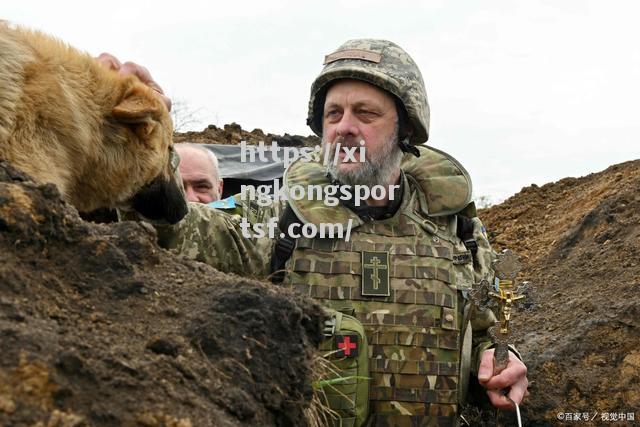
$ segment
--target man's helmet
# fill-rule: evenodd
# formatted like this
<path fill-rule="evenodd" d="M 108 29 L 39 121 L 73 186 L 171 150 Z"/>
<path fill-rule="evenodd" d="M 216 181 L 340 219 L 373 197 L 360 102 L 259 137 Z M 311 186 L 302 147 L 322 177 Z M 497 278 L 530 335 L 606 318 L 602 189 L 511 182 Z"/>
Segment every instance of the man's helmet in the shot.
<path fill-rule="evenodd" d="M 422 144 L 428 140 L 430 112 L 424 83 L 419 69 L 411 57 L 401 48 L 390 41 L 371 39 L 348 40 L 333 53 L 325 56 L 324 67 L 319 75 L 312 84 L 307 123 L 317 135 L 322 136 L 322 119 L 325 96 L 331 82 L 340 79 L 354 79 L 361 80 L 374 85 L 394 95 L 405 109 L 413 129 L 413 133 L 409 142 L 414 145 Z"/>

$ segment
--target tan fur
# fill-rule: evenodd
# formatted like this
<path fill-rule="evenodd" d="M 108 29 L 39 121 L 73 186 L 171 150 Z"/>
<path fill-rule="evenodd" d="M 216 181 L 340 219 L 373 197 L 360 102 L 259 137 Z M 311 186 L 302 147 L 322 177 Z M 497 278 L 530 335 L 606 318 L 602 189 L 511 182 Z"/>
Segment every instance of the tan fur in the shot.
<path fill-rule="evenodd" d="M 81 211 L 90 211 L 98 208 L 123 206 L 141 188 L 159 176 L 169 179 L 171 174 L 169 156 L 172 139 L 172 123 L 166 107 L 153 93 L 151 89 L 132 76 L 123 77 L 101 66 L 90 56 L 42 33 L 21 28 L 12 28 L 0 21 L 0 156 L 26 172 L 39 182 L 55 183 L 65 199 Z"/>

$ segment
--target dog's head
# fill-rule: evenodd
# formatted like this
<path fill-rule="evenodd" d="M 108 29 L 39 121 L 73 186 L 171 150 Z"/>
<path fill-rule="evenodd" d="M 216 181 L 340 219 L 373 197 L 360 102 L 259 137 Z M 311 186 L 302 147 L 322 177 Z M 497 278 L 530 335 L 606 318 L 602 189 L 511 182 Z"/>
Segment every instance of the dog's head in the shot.
<path fill-rule="evenodd" d="M 115 101 L 115 105 L 107 116 L 105 132 L 105 156 L 109 157 L 116 153 L 123 157 L 114 161 L 106 161 L 116 165 L 113 173 L 113 182 L 118 188 L 119 193 L 118 207 L 126 209 L 131 207 L 146 217 L 153 220 L 165 220 L 172 224 L 178 222 L 187 213 L 187 206 L 181 189 L 174 175 L 172 139 L 173 128 L 168 109 L 152 90 L 133 76 L 123 77 L 117 76 L 121 80 L 123 89 Z"/>

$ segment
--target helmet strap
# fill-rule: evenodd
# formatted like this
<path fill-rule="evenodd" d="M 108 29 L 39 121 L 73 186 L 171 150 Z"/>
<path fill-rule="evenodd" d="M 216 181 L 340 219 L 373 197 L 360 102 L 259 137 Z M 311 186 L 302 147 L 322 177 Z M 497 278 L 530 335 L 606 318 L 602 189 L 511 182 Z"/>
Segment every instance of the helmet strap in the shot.
<path fill-rule="evenodd" d="M 410 138 L 407 136 L 403 138 L 398 140 L 398 144 L 401 150 L 405 153 L 413 154 L 416 157 L 420 157 L 420 153 L 418 149 L 414 146 L 409 143 Z"/>
<path fill-rule="evenodd" d="M 410 137 L 412 132 L 412 128 L 407 111 L 402 101 L 395 95 L 392 97 L 394 98 L 398 120 L 399 133 L 402 135 L 398 140 L 398 144 L 402 152 L 412 154 L 417 157 L 420 157 L 420 152 L 416 147 L 410 144 Z"/>

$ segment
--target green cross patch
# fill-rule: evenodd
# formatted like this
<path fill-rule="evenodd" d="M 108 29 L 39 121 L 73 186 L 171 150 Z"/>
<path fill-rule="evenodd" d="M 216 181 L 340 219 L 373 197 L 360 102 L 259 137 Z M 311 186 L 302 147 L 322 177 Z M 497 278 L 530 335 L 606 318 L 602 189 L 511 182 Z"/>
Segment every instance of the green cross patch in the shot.
<path fill-rule="evenodd" d="M 389 252 L 370 252 L 362 251 L 362 285 L 361 294 L 364 296 L 390 296 L 389 275 Z"/>

